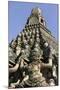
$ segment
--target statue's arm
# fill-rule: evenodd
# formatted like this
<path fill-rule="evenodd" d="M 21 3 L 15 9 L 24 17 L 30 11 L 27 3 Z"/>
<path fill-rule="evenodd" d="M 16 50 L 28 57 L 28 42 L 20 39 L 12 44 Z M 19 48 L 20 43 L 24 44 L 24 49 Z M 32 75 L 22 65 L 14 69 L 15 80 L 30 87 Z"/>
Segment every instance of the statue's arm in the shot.
<path fill-rule="evenodd" d="M 13 68 L 9 68 L 9 72 L 12 73 L 12 72 L 16 72 L 19 66 L 18 62 Z"/>
<path fill-rule="evenodd" d="M 22 81 L 24 82 L 25 81 L 29 79 L 29 75 L 26 75 Z"/>
<path fill-rule="evenodd" d="M 23 87 L 24 86 L 24 82 L 28 80 L 29 79 L 29 75 L 26 75 L 23 79 L 21 83 L 20 82 L 20 87 Z"/>
<path fill-rule="evenodd" d="M 49 58 L 49 62 L 47 63 L 42 63 L 42 67 L 46 67 L 51 68 L 52 66 L 52 58 Z"/>

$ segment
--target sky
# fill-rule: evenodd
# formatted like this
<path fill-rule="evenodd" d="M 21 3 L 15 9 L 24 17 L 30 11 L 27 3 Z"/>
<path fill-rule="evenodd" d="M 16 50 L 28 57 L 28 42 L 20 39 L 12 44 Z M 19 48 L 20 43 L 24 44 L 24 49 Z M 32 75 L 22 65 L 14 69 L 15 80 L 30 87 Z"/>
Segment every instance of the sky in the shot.
<path fill-rule="evenodd" d="M 11 42 L 12 39 L 16 38 L 17 35 L 23 30 L 29 16 L 30 16 L 31 12 L 32 9 L 36 7 L 39 7 L 42 11 L 42 15 L 45 19 L 47 26 L 47 28 L 51 31 L 52 35 L 56 38 L 57 41 L 58 37 L 58 32 L 59 34 L 58 29 L 58 5 L 56 4 L 40 3 L 33 3 L 25 2 L 13 1 L 9 1 L 8 4 L 8 42 Z"/>

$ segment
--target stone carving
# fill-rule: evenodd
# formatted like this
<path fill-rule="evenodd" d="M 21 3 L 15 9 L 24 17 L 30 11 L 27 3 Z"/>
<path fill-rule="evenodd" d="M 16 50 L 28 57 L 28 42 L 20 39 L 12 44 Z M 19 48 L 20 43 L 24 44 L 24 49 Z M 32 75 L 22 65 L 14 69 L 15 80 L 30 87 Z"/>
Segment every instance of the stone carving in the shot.
<path fill-rule="evenodd" d="M 46 38 L 45 39 L 42 32 L 46 32 L 46 33 L 50 34 L 46 27 L 45 28 L 44 20 L 41 15 L 41 10 L 38 8 L 36 8 L 32 10 L 32 14 L 31 15 L 28 19 L 28 21 L 25 27 L 25 29 L 23 29 L 23 31 L 19 33 L 19 34 L 15 40 L 11 40 L 13 41 L 9 44 L 9 88 L 15 88 L 32 87 L 53 86 L 58 85 L 58 56 L 57 52 L 58 53 L 55 48 L 57 47 L 54 48 L 53 45 L 52 46 Z M 36 17 L 38 22 L 34 23 L 35 21 L 34 19 Z M 34 18 L 32 19 L 31 19 L 33 16 Z M 33 24 L 32 22 L 31 24 L 32 20 L 33 20 Z"/>

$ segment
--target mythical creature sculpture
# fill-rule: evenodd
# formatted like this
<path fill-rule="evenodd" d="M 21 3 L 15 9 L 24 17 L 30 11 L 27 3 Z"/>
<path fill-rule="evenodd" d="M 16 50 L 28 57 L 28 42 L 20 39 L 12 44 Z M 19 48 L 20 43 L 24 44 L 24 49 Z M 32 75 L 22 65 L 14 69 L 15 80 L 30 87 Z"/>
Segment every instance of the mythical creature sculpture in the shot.
<path fill-rule="evenodd" d="M 52 64 L 50 63 L 51 61 L 50 62 L 46 64 L 41 61 L 41 56 L 39 52 L 40 52 L 38 48 L 34 48 L 34 49 L 31 54 L 32 54 L 32 60 L 30 64 L 29 63 L 27 67 L 25 67 L 26 72 L 25 70 L 26 75 L 20 84 L 21 87 L 37 87 L 41 86 L 39 87 L 44 86 L 49 86 L 49 85 L 46 80 L 44 76 L 43 78 L 43 74 L 41 73 L 41 69 L 46 67 L 47 68 L 52 68 Z"/>
<path fill-rule="evenodd" d="M 51 49 L 50 45 L 46 39 L 44 37 L 46 36 L 43 36 L 42 32 L 43 30 L 43 34 L 45 30 L 48 32 L 44 24 L 44 20 L 41 15 L 41 10 L 39 10 L 39 8 L 37 9 L 33 9 L 32 11 L 32 15 L 29 19 L 26 26 L 25 27 L 21 33 L 19 33 L 19 34 L 15 40 L 11 40 L 13 41 L 9 44 L 9 88 L 15 88 L 30 87 L 36 87 L 53 86 L 58 85 L 58 62 L 57 58 L 58 58 L 53 47 Z M 42 19 L 43 21 L 40 20 Z"/>

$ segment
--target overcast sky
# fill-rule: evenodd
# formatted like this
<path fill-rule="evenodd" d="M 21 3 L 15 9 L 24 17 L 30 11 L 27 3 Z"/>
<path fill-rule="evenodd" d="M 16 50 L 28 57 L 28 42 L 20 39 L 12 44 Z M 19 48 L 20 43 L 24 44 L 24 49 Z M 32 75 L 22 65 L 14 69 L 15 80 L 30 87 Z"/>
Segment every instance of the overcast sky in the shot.
<path fill-rule="evenodd" d="M 9 43 L 12 39 L 16 38 L 16 37 L 19 33 L 20 32 L 21 32 L 25 25 L 27 21 L 27 19 L 30 15 L 31 14 L 31 10 L 35 7 L 39 7 L 42 11 L 42 14 L 45 19 L 46 20 L 48 29 L 50 30 L 53 36 L 55 36 L 56 40 L 58 36 L 58 5 L 56 4 L 49 4 L 37 3 L 33 3 L 21 2 L 13 1 L 9 1 L 8 4 L 8 35 L 9 33 L 8 37 Z"/>

